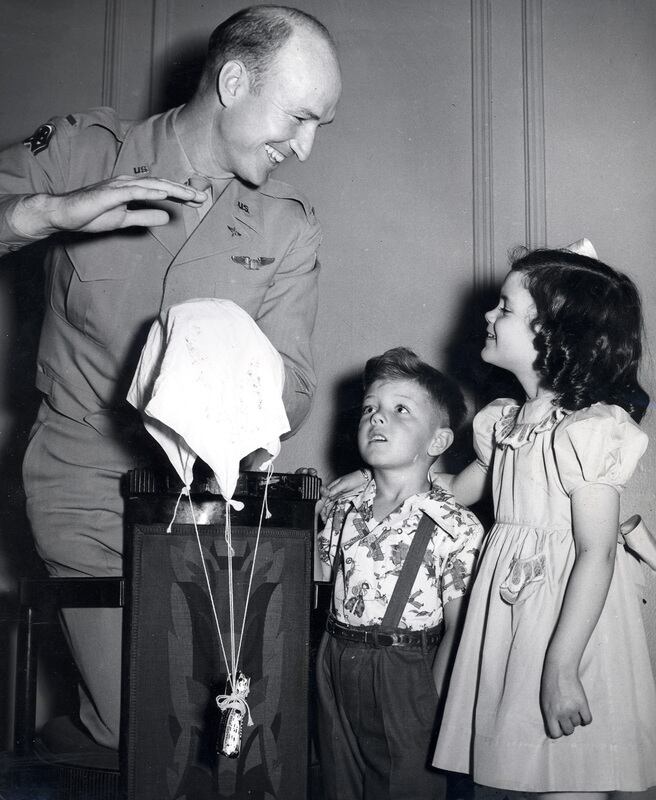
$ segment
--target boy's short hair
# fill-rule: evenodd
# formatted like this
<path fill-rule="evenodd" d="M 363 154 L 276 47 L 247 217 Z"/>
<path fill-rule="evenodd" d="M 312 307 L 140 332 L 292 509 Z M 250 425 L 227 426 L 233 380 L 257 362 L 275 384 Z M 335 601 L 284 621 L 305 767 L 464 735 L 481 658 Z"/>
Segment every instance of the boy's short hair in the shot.
<path fill-rule="evenodd" d="M 363 377 L 363 385 L 365 393 L 374 382 L 380 380 L 409 380 L 414 381 L 427 391 L 435 406 L 441 415 L 442 424 L 456 432 L 462 424 L 466 415 L 466 405 L 460 388 L 453 380 L 429 364 L 423 361 L 411 350 L 405 347 L 397 347 L 388 350 L 379 356 L 373 357 L 366 362 Z"/>

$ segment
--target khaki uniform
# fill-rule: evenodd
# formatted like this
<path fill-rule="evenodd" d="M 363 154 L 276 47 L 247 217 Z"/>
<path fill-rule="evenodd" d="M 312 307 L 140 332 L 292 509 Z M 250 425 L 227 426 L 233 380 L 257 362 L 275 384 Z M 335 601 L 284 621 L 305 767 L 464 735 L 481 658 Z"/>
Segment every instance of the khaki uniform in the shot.
<path fill-rule="evenodd" d="M 45 395 L 23 467 L 28 511 L 38 549 L 52 575 L 114 575 L 122 573 L 123 506 L 119 486 L 121 474 L 160 455 L 146 437 L 137 416 L 124 399 L 151 322 L 171 305 L 197 296 L 232 299 L 251 315 L 282 356 L 286 371 L 284 401 L 293 431 L 308 413 L 316 382 L 309 343 L 316 315 L 318 266 L 315 255 L 322 235 L 309 203 L 289 185 L 273 180 L 256 190 L 235 179 L 211 179 L 211 208 L 200 211 L 169 200 L 157 204 L 171 215 L 168 225 L 150 229 L 137 228 L 97 235 L 63 234 L 54 238 L 46 269 L 47 300 L 38 357 L 36 385 Z M 194 174 L 175 131 L 176 109 L 135 124 L 120 121 L 114 111 L 104 108 L 52 120 L 31 138 L 0 153 L 0 254 L 23 246 L 27 241 L 5 221 L 17 195 L 37 193 L 60 194 L 119 175 L 161 177 L 184 184 Z M 81 717 L 98 741 L 115 747 L 117 741 L 120 662 L 120 614 L 115 610 L 82 610 L 66 612 L 69 638 L 88 691 L 82 698 Z"/>

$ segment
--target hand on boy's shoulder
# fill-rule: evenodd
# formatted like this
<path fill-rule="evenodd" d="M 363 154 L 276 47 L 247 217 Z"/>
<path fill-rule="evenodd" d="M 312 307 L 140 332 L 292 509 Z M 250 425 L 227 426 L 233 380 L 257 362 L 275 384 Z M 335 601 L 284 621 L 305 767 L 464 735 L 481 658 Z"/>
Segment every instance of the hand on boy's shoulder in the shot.
<path fill-rule="evenodd" d="M 452 487 L 455 475 L 443 472 L 433 471 L 433 466 L 429 471 L 429 477 L 433 486 L 440 486 L 453 495 L 453 491 Z"/>
<path fill-rule="evenodd" d="M 371 478 L 369 471 L 362 469 L 347 474 L 336 479 L 321 488 L 321 499 L 318 503 L 318 508 L 322 521 L 325 523 L 332 514 L 338 501 L 349 500 L 361 492 Z"/>
<path fill-rule="evenodd" d="M 342 492 L 337 496 L 332 498 L 328 497 L 322 497 L 317 503 L 317 507 L 322 521 L 324 525 L 331 521 L 335 527 L 339 527 L 354 500 L 360 496 L 364 487 L 362 486 Z"/>

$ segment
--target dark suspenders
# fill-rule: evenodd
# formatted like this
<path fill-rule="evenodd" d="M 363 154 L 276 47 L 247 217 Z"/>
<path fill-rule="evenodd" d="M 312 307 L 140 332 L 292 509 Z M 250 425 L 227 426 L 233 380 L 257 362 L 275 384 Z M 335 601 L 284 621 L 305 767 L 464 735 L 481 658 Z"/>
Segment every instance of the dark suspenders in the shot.
<path fill-rule="evenodd" d="M 435 524 L 426 513 L 422 512 L 422 516 L 410 546 L 380 626 L 382 631 L 394 630 L 398 627 L 404 609 L 408 601 L 420 566 L 427 549 Z"/>

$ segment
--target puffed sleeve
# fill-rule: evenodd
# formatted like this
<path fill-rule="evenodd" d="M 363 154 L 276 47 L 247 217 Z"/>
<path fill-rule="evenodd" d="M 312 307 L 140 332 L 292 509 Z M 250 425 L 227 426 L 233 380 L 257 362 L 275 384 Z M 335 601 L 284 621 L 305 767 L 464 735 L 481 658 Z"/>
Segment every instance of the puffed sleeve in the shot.
<path fill-rule="evenodd" d="M 492 459 L 492 454 L 494 447 L 494 427 L 508 409 L 518 410 L 518 406 L 511 398 L 499 398 L 487 405 L 476 414 L 473 421 L 473 446 L 480 465 L 486 470 Z"/>
<path fill-rule="evenodd" d="M 590 484 L 609 484 L 621 491 L 633 473 L 648 444 L 648 437 L 622 408 L 617 406 L 598 403 L 588 408 L 570 415 L 561 422 L 554 434 L 554 453 L 556 465 L 563 488 L 570 495 L 582 486 Z"/>

